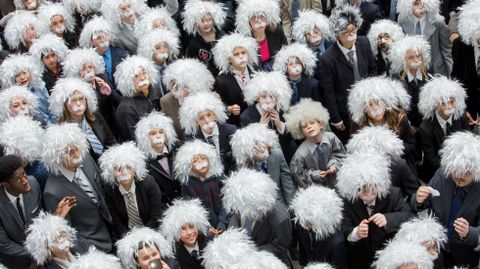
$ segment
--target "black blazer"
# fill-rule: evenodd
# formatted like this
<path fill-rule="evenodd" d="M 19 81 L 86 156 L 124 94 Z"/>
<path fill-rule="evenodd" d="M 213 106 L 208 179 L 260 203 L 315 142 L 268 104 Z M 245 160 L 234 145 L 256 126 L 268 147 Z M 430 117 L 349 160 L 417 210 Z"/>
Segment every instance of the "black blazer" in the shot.
<path fill-rule="evenodd" d="M 182 244 L 178 243 L 175 244 L 175 256 L 178 263 L 182 269 L 204 269 L 204 266 L 202 266 L 203 259 L 201 259 L 200 255 L 202 255 L 203 251 L 207 244 L 207 238 L 199 233 L 198 240 L 198 244 L 200 252 L 199 254 L 198 252 L 199 257 L 197 259 L 192 256 Z"/>
<path fill-rule="evenodd" d="M 430 75 L 428 75 L 428 78 L 424 78 L 424 80 L 420 80 L 416 82 L 413 80 L 409 83 L 407 75 L 402 81 L 401 74 L 394 74 L 391 78 L 396 79 L 403 83 L 404 86 L 407 91 L 407 93 L 411 96 L 411 100 L 410 111 L 406 112 L 411 125 L 418 128 L 422 121 L 422 116 L 419 112 L 418 108 L 419 96 L 421 89 L 427 82 L 430 78 Z"/>
<path fill-rule="evenodd" d="M 45 67 L 42 75 L 42 79 L 45 83 L 45 87 L 50 95 L 55 84 L 58 79 L 52 72 Z M 62 71 L 60 71 L 60 73 L 61 75 Z"/>
<path fill-rule="evenodd" d="M 106 73 L 101 74 L 95 74 L 109 84 L 111 88 L 111 95 L 106 96 L 101 93 L 99 84 L 95 80 L 95 92 L 97 97 L 98 103 L 98 109 L 111 130 L 114 130 L 118 128 L 116 124 L 114 115 L 118 106 L 122 99 L 122 96 L 118 90 L 114 86 L 110 84 Z"/>
<path fill-rule="evenodd" d="M 123 142 L 128 141 L 135 141 L 135 128 L 140 118 L 148 114 L 154 110 L 154 108 L 151 102 L 148 97 L 140 94 L 141 95 L 135 95 L 131 97 L 124 97 L 119 105 L 115 114 L 116 123 L 118 124 L 119 128 L 119 140 Z"/>
<path fill-rule="evenodd" d="M 405 159 L 398 159 L 396 160 L 392 160 L 390 167 L 390 170 L 392 185 L 401 189 L 403 196 L 408 198 L 415 194 L 419 186 L 419 181 L 416 175 L 412 171 L 408 165 Z"/>
<path fill-rule="evenodd" d="M 174 153 L 175 149 L 169 149 L 168 164 L 169 162 L 170 173 L 167 173 L 162 167 L 156 159 L 149 158 L 147 162 L 147 167 L 149 175 L 153 177 L 160 189 L 161 193 L 161 201 L 163 206 L 169 205 L 175 199 L 181 196 L 181 191 L 180 182 L 174 178 L 173 171 L 173 165 Z"/>
<path fill-rule="evenodd" d="M 108 82 L 109 84 L 114 86 L 114 89 L 116 84 L 113 75 L 114 74 L 119 63 L 121 63 L 128 55 L 128 51 L 124 49 L 123 48 L 110 46 L 111 55 L 112 61 L 112 77 L 109 77 L 107 74 Z"/>
<path fill-rule="evenodd" d="M 100 142 L 104 147 L 104 150 L 109 147 L 113 146 L 116 142 L 115 138 L 109 127 L 107 123 L 103 117 L 100 113 L 96 112 L 97 113 L 94 113 L 96 119 L 92 122 L 89 122 L 93 132 L 94 132 Z M 91 147 L 90 146 L 90 151 L 89 149 L 90 154 L 95 161 L 97 161 L 100 156 L 95 153 Z"/>
<path fill-rule="evenodd" d="M 272 60 L 275 56 L 277 53 L 282 47 L 283 46 L 288 44 L 288 42 L 281 26 L 279 24 L 274 31 L 269 30 L 268 27 L 265 31 L 266 38 L 268 42 L 268 44 L 270 55 L 270 59 Z"/>
<path fill-rule="evenodd" d="M 361 2 L 359 9 L 360 9 L 361 16 L 363 20 L 363 22 L 358 30 L 358 35 L 365 36 L 367 35 L 371 25 L 373 23 L 376 21 L 384 18 L 384 15 L 380 6 L 374 3 L 370 2 Z"/>
<path fill-rule="evenodd" d="M 312 77 L 304 76 L 302 76 L 302 80 L 298 83 L 297 87 L 298 91 L 298 95 L 299 99 L 295 101 L 296 100 L 292 100 L 292 105 L 293 105 L 299 102 L 301 98 L 309 98 L 313 100 L 314 101 L 321 102 L 321 98 L 318 80 Z"/>
<path fill-rule="evenodd" d="M 326 262 L 336 267 L 333 268 L 340 269 L 347 269 L 347 255 L 344 236 L 340 231 L 338 231 L 325 238 L 321 240 L 317 240 L 313 231 L 307 230 L 300 226 L 297 230 L 299 238 L 299 242 L 303 248 L 306 258 L 305 256 L 306 261 L 301 265 L 305 266 L 309 263 L 314 262 Z"/>

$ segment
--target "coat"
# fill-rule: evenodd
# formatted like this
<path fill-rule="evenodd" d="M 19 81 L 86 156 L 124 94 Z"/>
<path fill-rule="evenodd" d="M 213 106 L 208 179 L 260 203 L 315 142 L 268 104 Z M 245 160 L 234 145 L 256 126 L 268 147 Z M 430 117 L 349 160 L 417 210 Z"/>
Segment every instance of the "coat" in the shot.
<path fill-rule="evenodd" d="M 100 113 L 95 113 L 94 114 L 96 118 L 93 122 L 89 122 L 91 128 L 94 133 L 100 142 L 104 147 L 104 150 L 109 147 L 113 146 L 116 142 L 115 138 L 107 123 Z M 96 162 L 100 156 L 95 153 L 92 148 L 91 146 L 89 152 L 89 153 Z"/>
<path fill-rule="evenodd" d="M 169 149 L 168 161 L 169 165 L 170 173 L 167 173 L 164 169 L 156 159 L 150 157 L 147 161 L 147 169 L 149 174 L 153 177 L 160 189 L 161 193 L 161 202 L 164 207 L 167 205 L 171 204 L 172 201 L 177 198 L 181 195 L 180 191 L 181 189 L 179 181 L 174 178 L 173 173 L 173 166 L 172 164 L 174 157 L 173 157 L 175 149 Z"/>
<path fill-rule="evenodd" d="M 292 29 L 293 23 L 295 18 L 292 17 L 292 0 L 279 0 L 280 8 L 280 13 L 283 32 L 290 43 L 292 40 Z M 322 0 L 300 0 L 299 11 L 314 10 L 321 13 L 322 11 Z"/>
<path fill-rule="evenodd" d="M 201 253 L 198 253 L 199 257 L 195 258 L 193 257 L 183 245 L 183 244 L 177 242 L 175 245 L 175 256 L 177 261 L 180 266 L 180 268 L 193 269 L 204 269 L 204 268 L 202 264 L 203 259 L 199 256 L 203 254 L 203 251 L 207 244 L 207 238 L 203 235 L 199 234 L 198 237 L 198 241 L 199 252 Z"/>
<path fill-rule="evenodd" d="M 178 99 L 174 97 L 172 93 L 170 92 L 160 98 L 160 105 L 162 112 L 164 112 L 166 116 L 170 117 L 172 119 L 175 130 L 179 139 L 181 139 L 183 134 L 182 128 L 181 128 L 179 120 L 179 109 L 180 105 Z"/>
<path fill-rule="evenodd" d="M 135 141 L 135 128 L 137 124 L 141 117 L 145 116 L 153 111 L 153 106 L 147 96 L 141 95 L 135 95 L 132 97 L 124 97 L 119 105 L 115 114 L 116 121 L 119 127 L 119 140 L 123 142 L 128 141 Z"/>
<path fill-rule="evenodd" d="M 314 101 L 321 102 L 321 94 L 318 80 L 312 77 L 309 77 L 304 75 L 303 77 L 302 75 L 301 81 L 297 83 L 298 98 L 295 100 L 293 100 L 293 94 L 292 96 L 292 100 L 291 104 L 294 105 L 299 102 L 301 98 L 309 98 L 313 100 Z M 293 92 L 293 85 L 292 81 L 289 82 Z"/>

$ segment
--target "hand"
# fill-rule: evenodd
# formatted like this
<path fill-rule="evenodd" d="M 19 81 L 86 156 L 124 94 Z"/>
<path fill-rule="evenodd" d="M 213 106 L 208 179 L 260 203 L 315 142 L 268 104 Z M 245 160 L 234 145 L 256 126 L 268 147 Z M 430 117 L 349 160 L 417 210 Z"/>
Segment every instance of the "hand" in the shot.
<path fill-rule="evenodd" d="M 224 231 L 220 229 L 217 229 L 212 227 L 209 229 L 209 233 L 214 235 L 218 235 L 222 233 Z"/>
<path fill-rule="evenodd" d="M 100 88 L 100 92 L 104 95 L 109 96 L 111 93 L 111 88 L 104 80 L 100 78 L 95 76 L 94 78 L 97 83 L 98 83 Z"/>
<path fill-rule="evenodd" d="M 460 238 L 466 238 L 468 234 L 469 230 L 469 225 L 468 221 L 463 218 L 457 218 L 454 222 L 453 226 L 454 226 L 455 231 L 459 234 Z"/>
<path fill-rule="evenodd" d="M 34 262 L 33 262 L 29 265 L 28 269 L 36 269 L 37 267 L 36 263 Z"/>
<path fill-rule="evenodd" d="M 373 223 L 376 225 L 381 228 L 386 226 L 387 225 L 387 221 L 385 216 L 384 215 L 380 213 L 377 213 L 373 215 L 367 220 L 374 222 Z"/>
<path fill-rule="evenodd" d="M 170 268 L 163 260 L 161 261 L 162 265 L 162 269 L 170 269 Z"/>
<path fill-rule="evenodd" d="M 228 106 L 227 108 L 228 112 L 233 115 L 237 116 L 240 115 L 240 106 L 236 104 L 235 104 L 231 106 Z"/>
<path fill-rule="evenodd" d="M 282 122 L 281 122 L 279 114 L 277 111 L 273 111 L 269 112 L 269 117 L 271 121 L 273 121 L 277 129 L 280 129 L 281 127 Z"/>
<path fill-rule="evenodd" d="M 410 126 L 411 133 L 414 135 L 417 133 L 418 130 L 419 129 L 413 126 Z"/>
<path fill-rule="evenodd" d="M 267 112 L 265 112 L 262 116 L 261 114 L 260 123 L 264 124 L 268 124 L 270 121 L 269 113 Z"/>
<path fill-rule="evenodd" d="M 327 172 L 330 174 L 335 174 L 337 172 L 337 168 L 334 166 L 332 166 L 328 168 Z"/>
<path fill-rule="evenodd" d="M 74 196 L 65 196 L 57 205 L 55 212 L 55 215 L 60 217 L 64 218 L 75 205 L 76 207 L 76 197 Z"/>
<path fill-rule="evenodd" d="M 344 131 L 346 128 L 344 124 L 345 123 L 342 123 L 338 125 L 334 125 L 335 128 L 340 131 Z"/>
<path fill-rule="evenodd" d="M 480 120 L 474 120 L 472 116 L 471 116 L 469 112 L 466 112 L 466 114 L 468 121 L 469 125 L 480 125 Z"/>
<path fill-rule="evenodd" d="M 328 170 L 326 171 L 321 171 L 320 170 L 319 175 L 322 179 L 325 178 L 328 174 Z"/>
<path fill-rule="evenodd" d="M 451 42 L 453 43 L 456 39 L 460 37 L 458 33 L 455 32 L 453 33 L 449 36 L 450 43 Z"/>
<path fill-rule="evenodd" d="M 430 194 L 432 189 L 428 186 L 420 186 L 416 193 L 416 202 L 419 204 L 423 204 L 425 200 Z"/>
<path fill-rule="evenodd" d="M 369 237 L 368 236 L 368 225 L 369 221 L 365 219 L 355 228 L 357 228 L 356 232 L 356 236 L 361 239 Z"/>

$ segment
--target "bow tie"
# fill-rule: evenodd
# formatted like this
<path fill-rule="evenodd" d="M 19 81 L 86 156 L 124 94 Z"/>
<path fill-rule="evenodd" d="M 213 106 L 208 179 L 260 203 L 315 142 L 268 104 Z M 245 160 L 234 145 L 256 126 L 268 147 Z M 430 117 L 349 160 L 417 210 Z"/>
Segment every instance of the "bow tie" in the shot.
<path fill-rule="evenodd" d="M 166 153 L 161 154 L 157 155 L 156 160 L 160 160 L 164 158 L 167 158 L 168 156 L 168 154 Z"/>

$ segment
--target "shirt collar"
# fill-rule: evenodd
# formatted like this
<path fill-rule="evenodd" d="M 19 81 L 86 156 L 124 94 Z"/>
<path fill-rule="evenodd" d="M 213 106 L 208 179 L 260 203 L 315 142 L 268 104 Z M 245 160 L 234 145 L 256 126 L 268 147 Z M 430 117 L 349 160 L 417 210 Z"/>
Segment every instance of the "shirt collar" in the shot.
<path fill-rule="evenodd" d="M 415 79 L 422 81 L 423 80 L 423 76 L 420 70 L 418 69 L 417 68 L 416 76 L 415 78 L 407 68 L 407 77 L 409 82 L 413 81 Z"/>
<path fill-rule="evenodd" d="M 199 127 L 202 132 L 202 133 L 204 136 L 206 138 L 210 136 L 218 136 L 219 134 L 218 124 L 217 122 L 214 126 L 212 133 L 213 134 L 208 134 L 203 131 L 203 129 Z"/>
<path fill-rule="evenodd" d="M 156 159 L 156 156 L 164 154 L 168 154 L 169 152 L 169 151 L 166 145 L 164 145 L 162 153 L 160 154 L 152 149 L 153 152 L 155 152 L 154 156 Z"/>
<path fill-rule="evenodd" d="M 340 49 L 344 55 L 348 57 L 348 53 L 351 51 L 356 51 L 356 47 L 355 44 L 353 45 L 351 49 L 349 49 L 345 48 L 337 39 L 337 44 Z"/>
<path fill-rule="evenodd" d="M 447 121 L 450 125 L 452 124 L 452 120 L 453 116 L 450 116 L 448 120 L 444 120 L 438 113 L 438 111 L 435 112 L 436 116 L 438 122 L 442 128 L 446 128 Z"/>
<path fill-rule="evenodd" d="M 310 152 L 311 153 L 313 154 L 317 148 L 318 144 L 313 143 L 307 140 L 305 140 L 306 144 L 307 147 Z M 321 144 L 331 144 L 329 140 L 327 138 L 326 140 L 325 134 L 322 134 L 322 139 L 320 143 Z"/>
<path fill-rule="evenodd" d="M 14 196 L 8 192 L 5 188 L 3 188 L 5 193 L 11 202 L 11 203 L 15 205 L 17 198 L 19 198 L 21 199 L 19 200 L 23 202 L 23 195 L 21 194 L 18 195 L 20 196 Z"/>
<path fill-rule="evenodd" d="M 75 258 L 69 251 L 68 256 L 68 260 L 58 259 L 57 257 L 53 257 L 53 260 L 62 268 L 69 268 L 71 263 L 75 260 Z"/>
<path fill-rule="evenodd" d="M 242 72 L 235 69 L 232 69 L 232 72 L 233 74 L 238 76 L 241 77 L 244 75 L 246 76 L 244 77 L 249 77 L 249 75 L 248 68 L 245 68 L 245 72 L 242 73 Z"/>
<path fill-rule="evenodd" d="M 64 176 L 71 182 L 73 182 L 74 177 L 76 173 L 77 172 L 73 172 L 66 169 L 61 165 L 58 168 L 59 172 Z M 81 168 L 76 168 L 79 169 Z"/>
<path fill-rule="evenodd" d="M 132 183 L 130 190 L 127 191 L 121 184 L 118 184 L 119 190 L 122 195 L 123 196 L 129 193 L 131 193 L 135 194 L 136 187 L 135 186 L 135 179 Z"/>
<path fill-rule="evenodd" d="M 198 241 L 196 242 L 194 247 L 189 247 L 185 245 L 184 246 L 187 251 L 191 254 L 194 250 L 196 250 L 198 255 L 200 255 L 199 250 L 199 248 Z"/>

